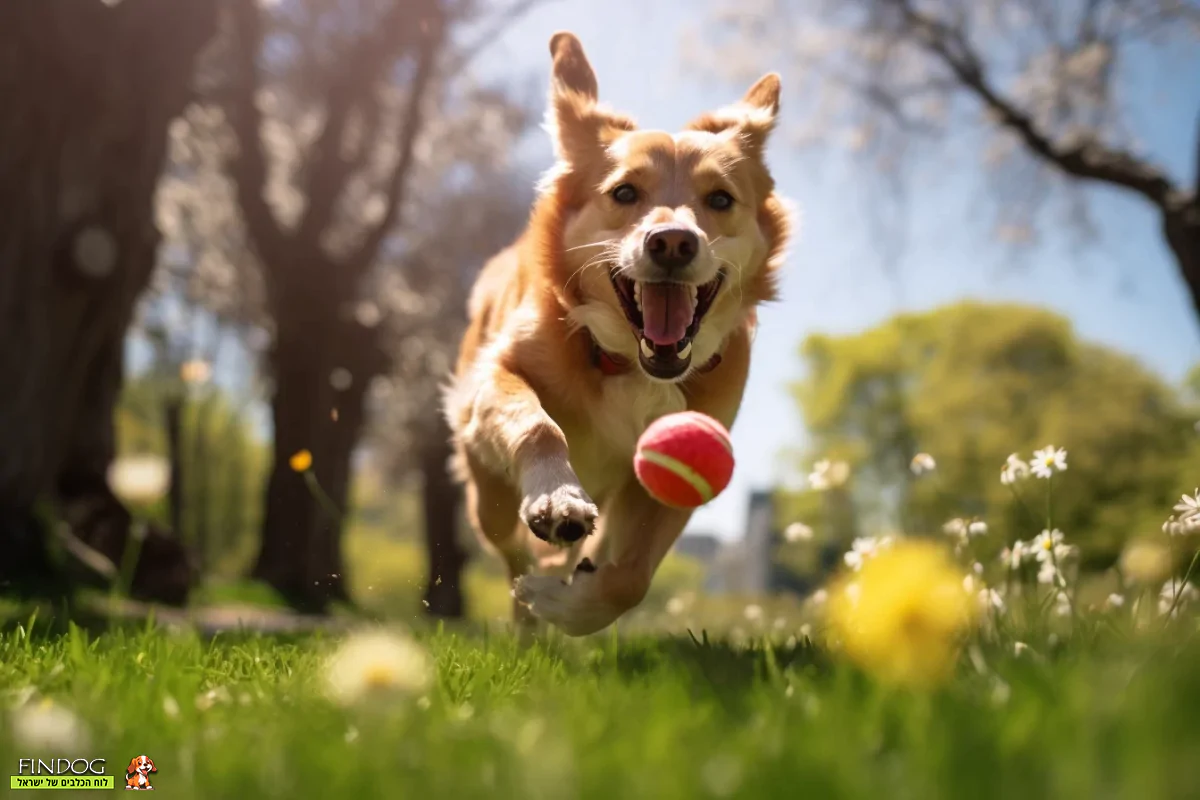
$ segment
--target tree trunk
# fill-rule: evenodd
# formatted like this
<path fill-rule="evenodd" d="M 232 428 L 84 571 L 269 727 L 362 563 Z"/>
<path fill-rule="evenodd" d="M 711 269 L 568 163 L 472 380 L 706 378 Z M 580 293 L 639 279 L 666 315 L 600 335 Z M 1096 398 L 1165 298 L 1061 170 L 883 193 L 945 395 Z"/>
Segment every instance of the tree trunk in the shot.
<path fill-rule="evenodd" d="M 430 421 L 430 429 L 422 448 L 420 464 L 423 476 L 422 498 L 428 567 L 428 575 L 424 595 L 427 613 L 434 617 L 459 619 L 465 615 L 465 607 L 462 589 L 462 574 L 466 561 L 466 554 L 458 539 L 459 515 L 462 499 L 460 486 L 449 475 L 449 461 L 452 454 L 449 429 L 443 416 L 436 412 Z"/>
<path fill-rule="evenodd" d="M 211 513 L 215 498 L 211 489 L 212 466 L 209 461 L 210 425 L 214 405 L 218 399 L 213 395 L 201 400 L 196 409 L 191 462 L 194 466 L 195 474 L 192 482 L 194 505 L 192 540 L 198 570 L 202 576 L 208 566 L 211 550 Z"/>
<path fill-rule="evenodd" d="M 184 507 L 185 501 L 183 455 L 183 400 L 179 395 L 173 395 L 164 404 L 164 422 L 167 445 L 170 481 L 168 492 L 169 516 L 171 528 L 177 535 L 182 536 L 184 529 Z"/>
<path fill-rule="evenodd" d="M 272 407 L 275 432 L 272 473 L 268 483 L 260 552 L 251 576 L 271 584 L 297 611 L 323 614 L 332 602 L 349 602 L 341 548 L 342 518 L 348 506 L 352 459 L 365 419 L 366 391 L 371 380 L 388 365 L 379 347 L 374 330 L 337 318 L 326 310 L 321 317 L 288 313 L 277 315 L 279 335 L 272 356 L 275 390 Z M 296 473 L 289 461 L 302 449 L 312 454 L 310 475 Z M 330 383 L 336 370 L 345 370 L 351 378 L 348 386 Z M 328 303 L 325 308 L 338 309 L 342 304 Z"/>
<path fill-rule="evenodd" d="M 0 395 L 0 552 L 0 581 L 37 593 L 54 581 L 32 508 L 41 499 L 59 499 L 77 537 L 119 564 L 129 538 L 129 515 L 107 488 L 106 473 L 113 454 L 112 412 L 120 387 L 124 336 L 137 297 L 148 281 L 158 249 L 152 202 L 165 151 L 167 126 L 188 100 L 195 56 L 215 29 L 214 4 L 202 0 L 177 6 L 145 0 L 130 0 L 112 7 L 99 3 L 4 3 L 0 9 L 0 203 L 0 371 L 7 385 Z M 178 601 L 187 595 L 189 568 L 184 551 L 172 540 L 152 530 L 132 588 L 141 598 Z"/>

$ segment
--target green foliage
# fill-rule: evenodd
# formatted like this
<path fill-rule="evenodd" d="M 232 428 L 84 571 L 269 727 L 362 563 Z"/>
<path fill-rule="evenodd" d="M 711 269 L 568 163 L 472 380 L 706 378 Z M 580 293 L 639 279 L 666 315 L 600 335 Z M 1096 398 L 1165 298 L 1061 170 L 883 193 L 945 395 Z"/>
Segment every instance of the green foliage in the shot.
<path fill-rule="evenodd" d="M 951 517 L 980 516 L 987 520 L 1000 543 L 1033 535 L 1045 525 L 1046 483 L 1034 480 L 1020 484 L 1024 505 L 997 479 L 1005 458 L 1014 451 L 1027 460 L 1035 449 L 1051 443 L 1069 450 L 1069 471 L 1055 478 L 1053 521 L 1099 563 L 1112 561 L 1126 537 L 1158 529 L 1179 493 L 1190 487 L 1197 459 L 1193 398 L 1172 388 L 1127 356 L 1078 340 L 1065 320 L 1038 308 L 965 302 L 925 313 L 901 315 L 872 330 L 845 337 L 812 336 L 801 347 L 808 374 L 793 390 L 813 440 L 802 467 L 821 457 L 843 458 L 853 466 L 851 489 L 860 532 L 876 533 L 892 525 L 913 534 L 935 532 Z M 784 499 L 784 514 L 807 521 L 823 536 L 827 499 L 812 491 Z M 918 451 L 933 454 L 939 466 L 932 475 L 914 477 L 908 464 Z"/>
<path fill-rule="evenodd" d="M 212 385 L 181 394 L 178 381 L 140 377 L 127 382 L 116 412 L 117 456 L 156 455 L 167 459 L 166 407 L 169 402 L 182 401 L 182 446 L 181 461 L 184 480 L 183 530 L 178 533 L 192 546 L 203 551 L 205 565 L 218 574 L 232 574 L 242 569 L 253 552 L 261 517 L 263 489 L 270 467 L 269 447 L 254 431 L 245 410 L 236 406 L 228 394 Z M 134 510 L 165 525 L 169 519 L 169 505 L 166 496 L 151 506 Z"/>
<path fill-rule="evenodd" d="M 476 638 L 448 632 L 420 637 L 435 661 L 436 679 L 423 697 L 385 696 L 354 708 L 340 709 L 321 696 L 323 659 L 337 643 L 323 636 L 281 638 L 228 632 L 211 641 L 150 626 L 92 636 L 76 627 L 61 636 L 29 635 L 27 625 L 0 633 L 0 694 L 11 700 L 0 707 L 0 760 L 14 774 L 18 758 L 49 754 L 17 742 L 17 704 L 33 691 L 74 715 L 88 739 L 81 756 L 105 758 L 111 775 L 143 751 L 156 761 L 155 789 L 173 798 L 487 797 L 492 798 L 1005 798 L 1104 798 L 1148 800 L 1193 797 L 1200 727 L 1192 710 L 1200 704 L 1200 656 L 1194 636 L 1164 654 L 1149 642 L 1123 647 L 1101 644 L 1046 654 L 983 649 L 977 670 L 966 663 L 953 685 L 932 694 L 887 690 L 802 640 L 737 646 L 713 636 L 552 638 L 524 649 L 506 634 Z M 65 735 L 57 715 L 38 727 L 42 736 Z M 85 744 L 71 727 L 72 744 Z"/>

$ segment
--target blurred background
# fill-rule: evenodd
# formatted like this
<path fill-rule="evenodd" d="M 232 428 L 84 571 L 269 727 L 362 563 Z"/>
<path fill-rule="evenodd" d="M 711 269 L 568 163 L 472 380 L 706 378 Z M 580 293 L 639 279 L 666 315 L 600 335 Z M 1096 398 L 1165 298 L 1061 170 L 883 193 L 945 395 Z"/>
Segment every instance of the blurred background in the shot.
<path fill-rule="evenodd" d="M 471 281 L 486 257 L 518 235 L 552 150 L 541 126 L 552 32 L 565 28 L 580 36 L 599 78 L 602 99 L 651 128 L 676 129 L 701 112 L 733 101 L 766 70 L 783 74 L 783 114 L 767 155 L 781 192 L 794 203 L 797 227 L 779 302 L 763 310 L 746 400 L 733 434 L 738 466 L 727 492 L 696 514 L 635 620 L 689 620 L 793 605 L 818 585 L 859 535 L 940 534 L 949 519 L 985 519 L 995 548 L 1035 532 L 998 478 L 1005 457 L 1051 443 L 1068 449 L 1070 467 L 1056 490 L 1056 522 L 1079 544 L 1098 585 L 1130 537 L 1157 533 L 1167 508 L 1198 481 L 1200 401 L 1200 3 L 1183 0 L 496 0 L 81 0 L 6 5 L 0 12 L 0 145 L 0 367 L 0 591 L 20 597 L 115 585 L 134 599 L 190 606 L 264 606 L 318 614 L 350 607 L 393 616 L 492 619 L 508 614 L 504 573 L 464 526 L 458 489 L 446 477 L 447 435 L 438 410 L 438 385 L 453 363 Z M 931 475 L 913 473 L 918 452 L 937 460 Z"/>

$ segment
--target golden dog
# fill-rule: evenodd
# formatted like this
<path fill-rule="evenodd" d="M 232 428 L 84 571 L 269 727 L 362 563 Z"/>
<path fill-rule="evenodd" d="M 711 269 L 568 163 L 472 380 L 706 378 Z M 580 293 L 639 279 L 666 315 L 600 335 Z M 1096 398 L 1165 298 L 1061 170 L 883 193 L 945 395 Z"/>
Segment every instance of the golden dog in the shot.
<path fill-rule="evenodd" d="M 575 637 L 603 629 L 642 600 L 660 563 L 684 529 L 691 512 L 661 505 L 648 495 L 633 475 L 632 457 L 637 439 L 651 421 L 668 413 L 694 408 L 732 426 L 744 393 L 758 304 L 775 298 L 777 273 L 788 234 L 787 215 L 764 160 L 764 149 L 779 108 L 780 78 L 774 72 L 759 79 L 738 103 L 697 118 L 678 134 L 637 129 L 632 119 L 600 105 L 595 74 L 577 37 L 561 31 L 549 41 L 553 64 L 547 123 L 558 161 L 542 182 L 527 228 L 516 242 L 489 260 L 479 275 L 468 304 L 470 321 L 444 405 L 454 438 L 456 472 L 466 486 L 469 518 L 483 540 L 503 556 L 513 582 L 514 616 L 524 626 L 539 617 Z"/>

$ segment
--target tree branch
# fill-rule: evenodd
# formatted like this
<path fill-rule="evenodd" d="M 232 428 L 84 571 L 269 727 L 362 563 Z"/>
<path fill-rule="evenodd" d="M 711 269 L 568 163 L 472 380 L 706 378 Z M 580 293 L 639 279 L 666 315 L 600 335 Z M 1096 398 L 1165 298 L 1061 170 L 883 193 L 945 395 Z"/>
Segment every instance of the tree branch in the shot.
<path fill-rule="evenodd" d="M 969 91 L 996 115 L 1000 123 L 1017 134 L 1030 151 L 1067 174 L 1133 190 L 1164 210 L 1178 202 L 1178 190 L 1167 175 L 1146 161 L 1124 150 L 1093 141 L 1067 146 L 1053 140 L 1050 134 L 1040 129 L 1029 114 L 1001 94 L 989 80 L 979 56 L 960 31 L 929 15 L 913 8 L 911 0 L 888 0 L 900 10 L 906 26 L 919 45 L 937 57 L 956 77 L 964 89 Z"/>
<path fill-rule="evenodd" d="M 402 33 L 407 33 L 405 22 L 412 14 L 411 5 L 401 0 L 395 0 L 388 11 L 376 25 L 377 35 L 355 42 L 351 52 L 342 54 L 343 67 L 331 81 L 325 100 L 326 116 L 322 132 L 310 151 L 308 175 L 303 191 L 307 201 L 306 208 L 297 229 L 298 236 L 314 246 L 331 220 L 333 209 L 344 191 L 347 181 L 362 159 L 346 159 L 340 151 L 350 113 L 364 102 L 375 86 L 383 66 L 390 56 L 395 56 L 402 42 Z"/>
<path fill-rule="evenodd" d="M 236 192 L 245 220 L 248 233 L 263 258 L 265 268 L 287 261 L 278 256 L 285 242 L 285 236 L 264 195 L 267 180 L 266 157 L 261 136 L 262 115 L 255 101 L 260 82 L 258 58 L 263 38 L 261 13 L 257 3 L 234 0 L 226 4 L 232 19 L 233 59 L 236 65 L 236 75 L 232 82 L 231 121 L 238 145 L 237 155 L 230 160 L 229 172 L 234 181 Z"/>
<path fill-rule="evenodd" d="M 377 226 L 367 232 L 359 248 L 346 259 L 344 267 L 349 275 L 360 275 L 378 255 L 382 243 L 391 229 L 398 223 L 415 157 L 415 143 L 424 123 L 422 107 L 435 70 L 437 58 L 447 37 L 446 22 L 439 8 L 434 11 L 435 16 L 421 38 L 416 69 L 411 85 L 400 137 L 399 156 L 389 181 L 384 214 Z"/>

